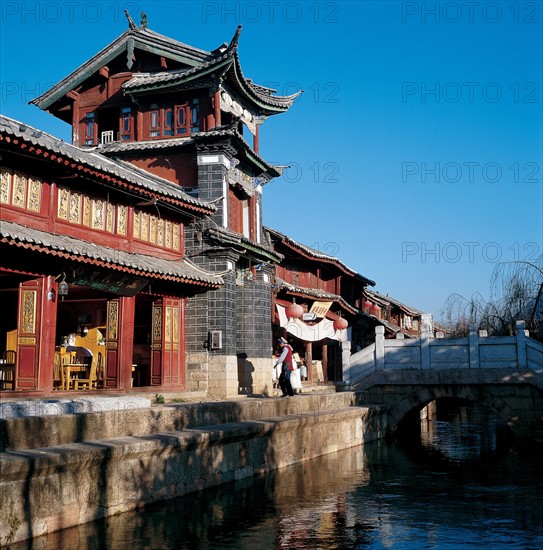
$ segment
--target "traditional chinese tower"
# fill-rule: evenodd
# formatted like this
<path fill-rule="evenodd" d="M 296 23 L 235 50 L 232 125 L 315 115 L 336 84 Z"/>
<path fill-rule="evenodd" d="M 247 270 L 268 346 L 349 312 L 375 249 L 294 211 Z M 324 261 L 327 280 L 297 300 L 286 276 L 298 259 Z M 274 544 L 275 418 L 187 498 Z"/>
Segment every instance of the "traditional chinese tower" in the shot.
<path fill-rule="evenodd" d="M 187 389 L 204 390 L 217 397 L 232 397 L 240 393 L 261 393 L 269 389 L 271 344 L 271 278 L 273 267 L 280 259 L 265 240 L 262 228 L 262 186 L 280 173 L 278 169 L 261 158 L 258 153 L 259 127 L 267 117 L 287 111 L 298 94 L 286 97 L 277 96 L 275 90 L 257 85 L 243 75 L 238 55 L 239 26 L 231 41 L 209 52 L 192 47 L 154 32 L 147 27 L 146 17 L 142 13 L 142 24 L 138 28 L 128 15 L 129 29 L 93 57 L 32 103 L 72 125 L 72 144 L 88 148 L 114 159 L 131 163 L 182 188 L 189 195 L 216 206 L 215 214 L 185 227 L 184 244 L 187 257 L 203 269 L 221 274 L 225 283 L 222 288 L 191 298 L 188 303 L 186 325 Z M 243 136 L 250 136 L 251 145 Z"/>

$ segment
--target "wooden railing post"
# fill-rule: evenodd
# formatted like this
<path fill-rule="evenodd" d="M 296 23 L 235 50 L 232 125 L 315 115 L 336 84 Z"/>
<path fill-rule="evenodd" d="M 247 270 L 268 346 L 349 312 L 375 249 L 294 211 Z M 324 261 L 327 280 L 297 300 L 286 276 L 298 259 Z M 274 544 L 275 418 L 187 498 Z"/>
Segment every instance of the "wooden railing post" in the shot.
<path fill-rule="evenodd" d="M 384 333 L 384 326 L 375 326 L 375 356 L 376 370 L 383 370 L 385 366 Z"/>
<path fill-rule="evenodd" d="M 525 321 L 521 320 L 516 322 L 516 329 L 517 351 L 517 360 L 519 369 L 526 369 L 527 367 L 526 335 L 525 332 Z"/>
<path fill-rule="evenodd" d="M 336 391 L 347 391 L 350 389 L 351 379 L 351 341 L 340 341 L 341 348 L 342 366 L 342 380 L 334 383 Z"/>
<path fill-rule="evenodd" d="M 480 365 L 479 358 L 479 338 L 476 326 L 471 324 L 468 338 L 469 352 L 469 365 L 470 369 L 478 369 Z"/>

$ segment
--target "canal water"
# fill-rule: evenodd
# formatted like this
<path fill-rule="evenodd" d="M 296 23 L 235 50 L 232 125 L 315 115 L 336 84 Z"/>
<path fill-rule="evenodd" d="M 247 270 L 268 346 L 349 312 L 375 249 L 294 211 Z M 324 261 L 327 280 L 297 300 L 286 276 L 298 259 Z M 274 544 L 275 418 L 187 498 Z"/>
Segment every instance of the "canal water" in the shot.
<path fill-rule="evenodd" d="M 144 549 L 456 549 L 503 549 L 542 550 L 543 543 L 543 446 L 522 445 L 510 439 L 506 426 L 487 411 L 471 405 L 442 410 L 430 420 L 402 426 L 403 438 L 394 442 L 377 442 L 310 461 L 263 476 L 237 482 L 54 534 L 12 548 L 139 550 Z"/>

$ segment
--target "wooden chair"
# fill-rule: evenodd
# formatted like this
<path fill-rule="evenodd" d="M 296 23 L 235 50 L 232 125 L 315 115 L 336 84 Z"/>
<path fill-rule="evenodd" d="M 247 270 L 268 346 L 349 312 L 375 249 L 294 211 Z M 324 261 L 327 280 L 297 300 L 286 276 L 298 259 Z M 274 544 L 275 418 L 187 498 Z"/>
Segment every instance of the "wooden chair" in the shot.
<path fill-rule="evenodd" d="M 12 350 L 7 350 L 3 352 L 3 362 L 0 368 L 0 389 L 6 390 L 8 385 L 10 385 L 12 390 L 16 389 L 15 388 L 15 372 L 16 360 L 17 356 L 16 351 Z"/>
<path fill-rule="evenodd" d="M 64 370 L 62 367 L 61 356 L 60 352 L 55 352 L 54 359 L 54 369 L 53 388 L 54 390 L 63 389 L 65 384 L 64 375 Z"/>
<path fill-rule="evenodd" d="M 66 365 L 71 364 L 75 362 L 75 353 L 68 352 L 62 355 L 61 363 L 62 365 L 61 372 L 62 372 L 61 376 L 62 382 L 62 389 L 68 390 L 73 388 L 73 381 L 68 375 L 66 371 Z"/>
<path fill-rule="evenodd" d="M 73 378 L 74 389 L 77 390 L 81 388 L 84 389 L 89 389 L 96 388 L 97 376 L 96 378 L 97 365 L 98 357 L 92 357 L 89 372 L 89 378 Z M 98 355 L 101 356 L 101 354 Z"/>

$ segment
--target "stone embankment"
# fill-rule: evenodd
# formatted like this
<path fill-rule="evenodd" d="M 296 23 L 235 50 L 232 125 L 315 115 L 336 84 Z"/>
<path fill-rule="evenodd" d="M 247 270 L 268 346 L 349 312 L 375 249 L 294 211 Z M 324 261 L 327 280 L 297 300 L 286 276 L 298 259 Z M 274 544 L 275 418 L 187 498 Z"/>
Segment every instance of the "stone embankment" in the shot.
<path fill-rule="evenodd" d="M 209 487 L 251 476 L 384 437 L 386 430 L 386 415 L 383 408 L 360 406 L 355 393 L 345 392 L 281 398 L 257 398 L 223 402 L 174 405 L 148 408 L 124 407 L 100 412 L 4 418 L 0 420 L 0 511 L 1 546 L 137 508 L 148 503 L 183 495 Z"/>

